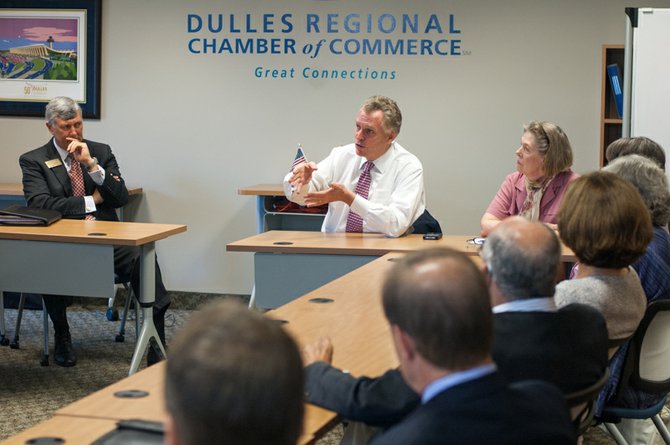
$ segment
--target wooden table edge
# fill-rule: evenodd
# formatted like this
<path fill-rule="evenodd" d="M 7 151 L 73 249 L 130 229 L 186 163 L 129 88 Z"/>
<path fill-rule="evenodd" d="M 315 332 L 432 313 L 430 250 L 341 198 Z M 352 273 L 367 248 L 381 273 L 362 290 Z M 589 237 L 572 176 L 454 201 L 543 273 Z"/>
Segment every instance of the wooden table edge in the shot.
<path fill-rule="evenodd" d="M 253 186 L 243 187 L 238 189 L 238 195 L 255 196 L 284 196 L 283 185 L 281 184 L 258 184 Z"/>
<path fill-rule="evenodd" d="M 11 239 L 54 242 L 83 244 L 141 246 L 148 243 L 166 238 L 176 234 L 182 233 L 187 231 L 187 225 L 178 225 L 160 224 L 166 226 L 171 226 L 167 230 L 149 235 L 131 239 L 113 238 L 105 238 L 105 235 L 90 235 L 90 237 L 86 237 L 82 235 L 55 235 L 51 233 L 31 233 L 28 235 L 22 232 L 8 233 L 0 232 L 0 239 Z M 139 224 L 137 223 L 128 223 L 131 224 Z"/>

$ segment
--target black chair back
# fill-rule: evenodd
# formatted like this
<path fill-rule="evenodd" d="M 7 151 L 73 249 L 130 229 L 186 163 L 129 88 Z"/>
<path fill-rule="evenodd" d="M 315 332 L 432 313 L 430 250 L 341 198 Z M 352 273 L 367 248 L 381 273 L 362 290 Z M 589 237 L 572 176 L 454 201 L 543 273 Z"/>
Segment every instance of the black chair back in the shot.
<path fill-rule="evenodd" d="M 581 436 L 590 426 L 594 417 L 595 411 L 595 402 L 600 392 L 610 377 L 607 367 L 602 376 L 594 383 L 590 386 L 581 390 L 576 391 L 565 396 L 566 401 L 571 411 L 571 415 L 577 436 Z"/>
<path fill-rule="evenodd" d="M 413 224 L 411 233 L 421 234 L 432 233 L 442 233 L 441 227 L 439 223 L 426 209 L 417 219 Z"/>

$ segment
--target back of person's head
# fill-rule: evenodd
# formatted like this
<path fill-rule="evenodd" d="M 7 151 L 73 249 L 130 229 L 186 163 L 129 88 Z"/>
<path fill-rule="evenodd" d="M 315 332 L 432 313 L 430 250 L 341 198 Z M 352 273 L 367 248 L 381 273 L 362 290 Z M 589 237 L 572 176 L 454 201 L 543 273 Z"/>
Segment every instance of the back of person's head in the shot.
<path fill-rule="evenodd" d="M 248 309 L 233 300 L 204 307 L 192 317 L 171 343 L 170 355 L 166 368 L 165 396 L 168 411 L 172 417 L 173 435 L 181 445 L 206 445 L 214 443 L 257 445 L 274 444 L 295 445 L 301 431 L 303 412 L 303 371 L 301 358 L 297 346 L 278 323 Z"/>
<path fill-rule="evenodd" d="M 663 227 L 667 225 L 670 220 L 670 192 L 665 172 L 651 159 L 638 155 L 628 155 L 616 158 L 602 170 L 614 173 L 631 182 L 637 189 L 640 193 L 645 204 L 651 214 L 652 222 L 655 226 Z"/>
<path fill-rule="evenodd" d="M 596 171 L 583 176 L 572 182 L 567 191 L 560 206 L 558 218 L 558 228 L 560 236 L 564 243 L 573 250 L 580 262 L 591 266 L 616 269 L 631 265 L 644 253 L 653 233 L 650 215 L 637 189 L 628 181 L 610 172 Z"/>
<path fill-rule="evenodd" d="M 533 134 L 536 140 L 538 152 L 544 156 L 544 169 L 547 176 L 553 176 L 570 168 L 573 162 L 573 154 L 569 140 L 565 132 L 557 125 L 550 122 L 531 121 L 524 127 L 524 131 Z"/>
<path fill-rule="evenodd" d="M 389 323 L 398 327 L 413 339 L 418 353 L 425 359 L 437 367 L 455 370 L 474 366 L 490 355 L 492 344 L 492 318 L 488 290 L 483 276 L 473 262 L 463 254 L 450 249 L 438 248 L 416 252 L 402 258 L 390 271 L 383 287 L 383 307 Z"/>
<path fill-rule="evenodd" d="M 561 245 L 554 231 L 544 224 L 530 221 L 522 217 L 517 216 L 508 218 L 499 223 L 487 238 L 481 252 L 481 256 L 492 279 L 507 301 L 537 297 L 550 297 L 554 295 L 557 273 L 560 263 Z"/>
<path fill-rule="evenodd" d="M 639 136 L 637 137 L 624 137 L 616 140 L 609 144 L 606 150 L 606 158 L 609 163 L 617 158 L 632 154 L 640 155 L 650 159 L 657 163 L 660 168 L 665 170 L 666 158 L 664 150 L 658 143 L 646 137 Z"/>
<path fill-rule="evenodd" d="M 402 123 L 402 114 L 396 102 L 392 99 L 385 96 L 380 96 L 371 96 L 363 103 L 362 108 L 367 114 L 377 111 L 382 111 L 383 115 L 382 126 L 388 135 L 393 131 L 397 135 L 400 131 Z"/>
<path fill-rule="evenodd" d="M 55 119 L 67 120 L 75 118 L 81 110 L 79 104 L 71 98 L 63 96 L 59 96 L 53 98 L 47 105 L 45 109 L 45 119 L 51 126 L 55 125 Z"/>

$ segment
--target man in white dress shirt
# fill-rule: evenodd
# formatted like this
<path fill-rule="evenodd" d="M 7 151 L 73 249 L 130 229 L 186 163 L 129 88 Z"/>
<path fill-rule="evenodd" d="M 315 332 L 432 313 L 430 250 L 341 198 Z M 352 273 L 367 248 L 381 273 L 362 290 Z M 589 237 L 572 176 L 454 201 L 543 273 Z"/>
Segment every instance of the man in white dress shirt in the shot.
<path fill-rule="evenodd" d="M 395 101 L 383 96 L 374 96 L 367 99 L 357 114 L 354 143 L 334 148 L 328 157 L 319 163 L 304 162 L 296 166 L 284 177 L 284 190 L 288 199 L 296 203 L 310 207 L 328 204 L 329 208 L 322 227 L 323 232 L 357 231 L 381 233 L 392 238 L 404 235 L 425 209 L 425 197 L 422 166 L 420 161 L 395 141 L 402 123 L 401 113 Z M 358 178 L 366 174 L 369 169 L 369 184 L 362 192 Z M 359 216 L 358 231 L 351 217 L 350 212 Z M 373 164 L 366 168 L 369 161 Z"/>

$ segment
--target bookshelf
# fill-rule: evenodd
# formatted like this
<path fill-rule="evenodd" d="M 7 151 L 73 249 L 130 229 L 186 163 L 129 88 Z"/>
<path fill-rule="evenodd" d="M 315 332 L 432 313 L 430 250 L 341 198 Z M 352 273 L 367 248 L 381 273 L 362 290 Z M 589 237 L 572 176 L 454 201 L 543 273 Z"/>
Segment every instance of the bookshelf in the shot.
<path fill-rule="evenodd" d="M 611 64 L 617 64 L 623 76 L 624 58 L 624 45 L 602 45 L 602 59 L 601 80 L 602 84 L 601 93 L 600 139 L 600 166 L 606 165 L 605 150 L 609 144 L 622 136 L 622 129 L 623 121 L 618 115 L 614 97 L 607 72 L 607 66 Z"/>

